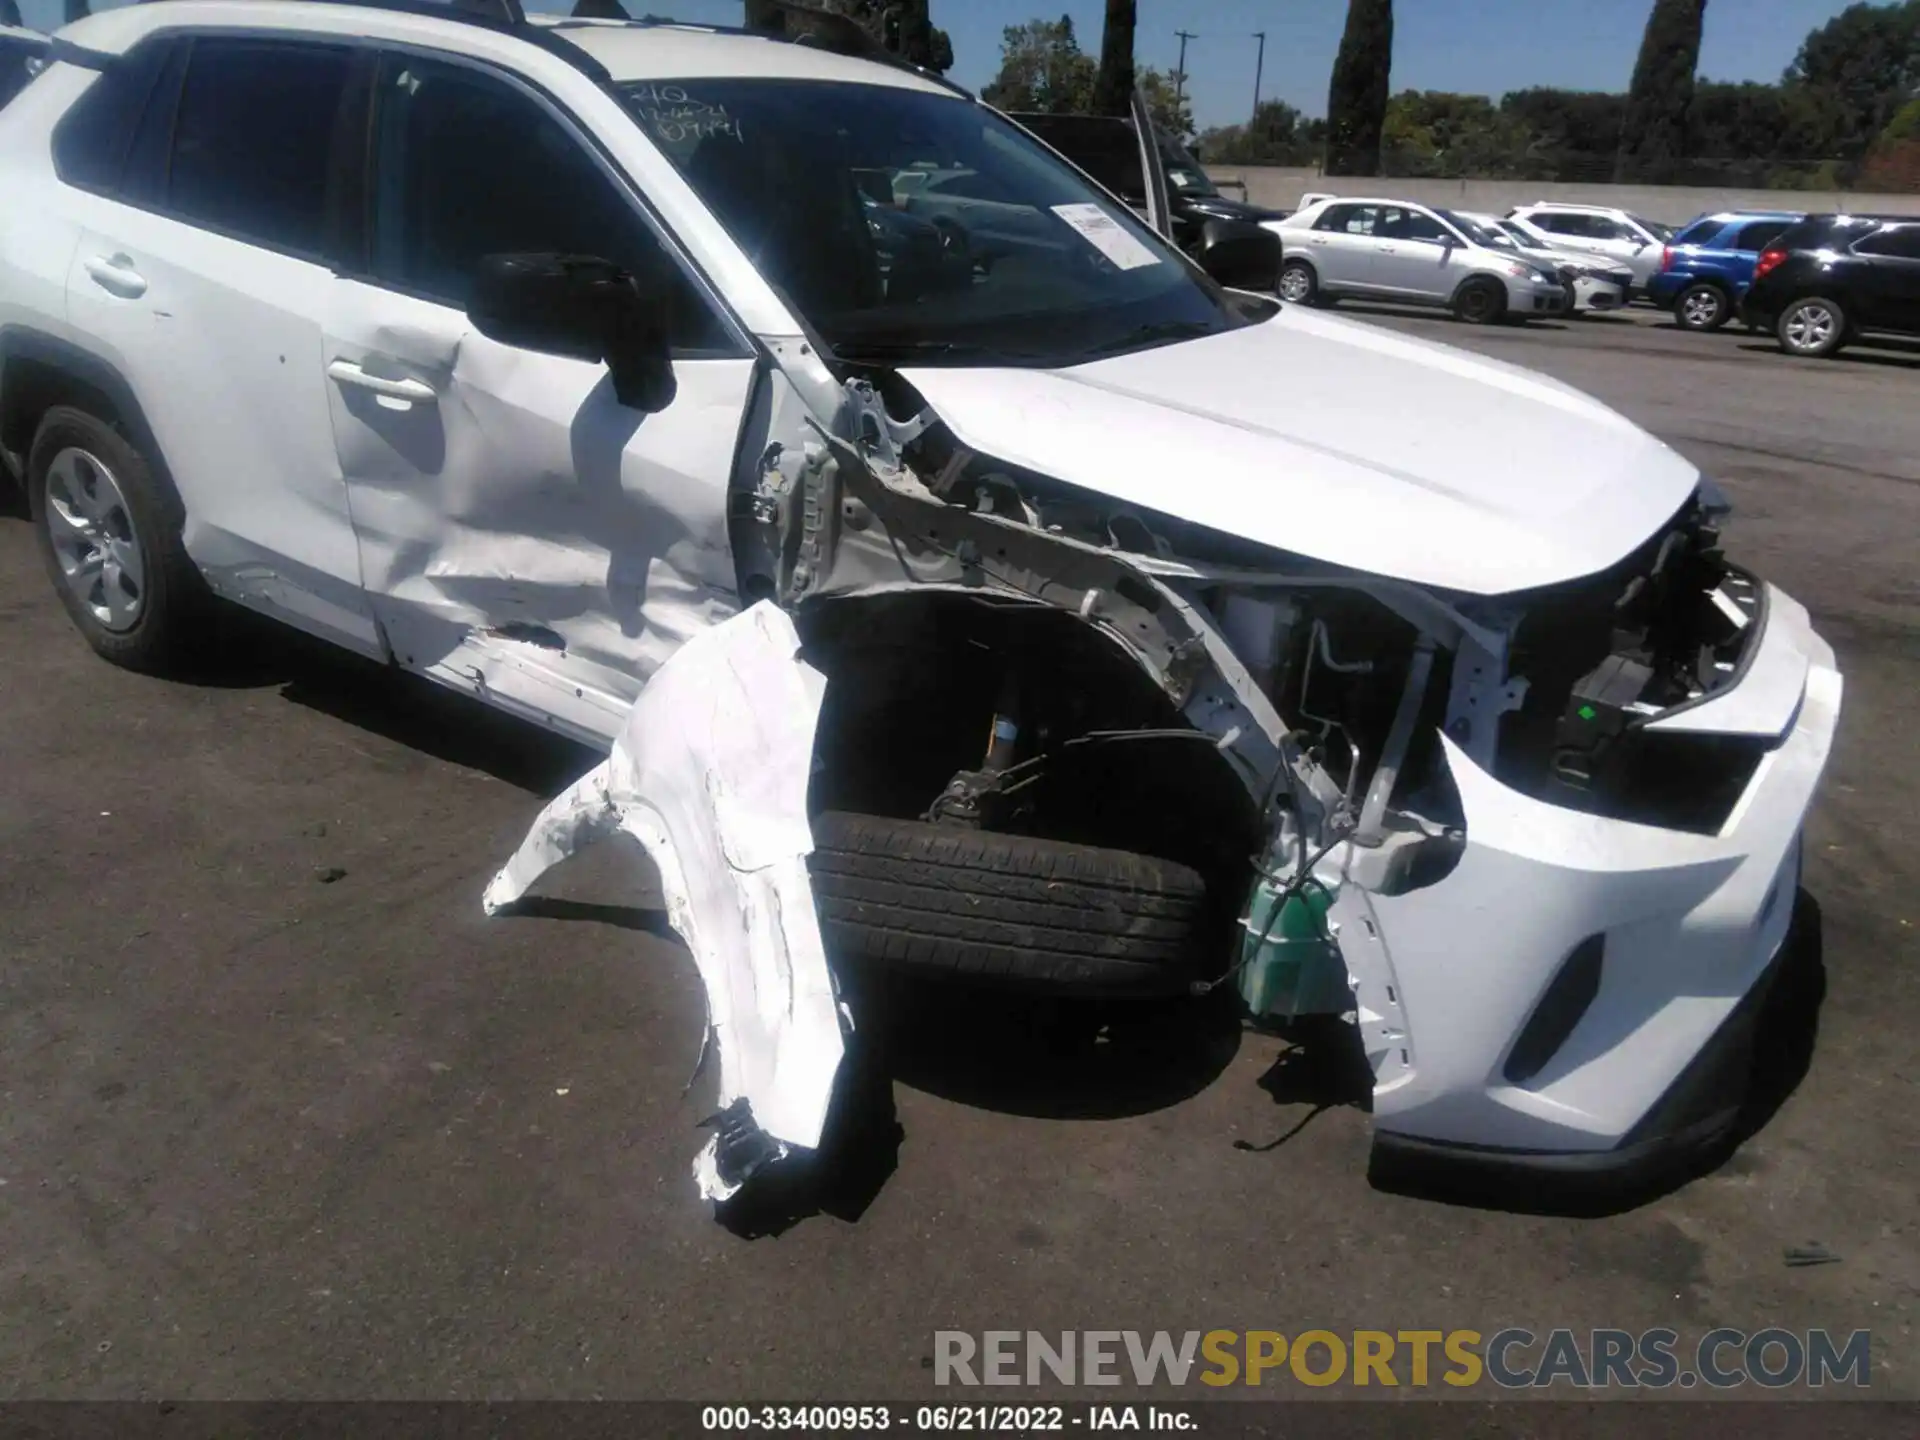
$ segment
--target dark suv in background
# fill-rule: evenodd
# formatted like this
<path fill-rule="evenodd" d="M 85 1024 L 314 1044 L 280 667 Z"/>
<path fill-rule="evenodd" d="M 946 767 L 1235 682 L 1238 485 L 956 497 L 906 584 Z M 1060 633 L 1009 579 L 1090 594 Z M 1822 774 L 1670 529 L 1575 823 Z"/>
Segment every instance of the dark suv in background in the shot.
<path fill-rule="evenodd" d="M 1012 112 L 1009 116 L 1135 209 L 1145 213 L 1147 181 L 1143 173 L 1140 138 L 1133 123 L 1126 118 L 1096 115 Z M 1156 128 L 1154 137 L 1167 182 L 1172 239 L 1190 254 L 1198 254 L 1209 220 L 1254 223 L 1285 218 L 1291 212 L 1260 207 L 1221 194 L 1195 157 Z"/>
<path fill-rule="evenodd" d="M 1760 254 L 1741 311 L 1748 324 L 1771 331 L 1787 354 L 1828 357 L 1866 331 L 1920 336 L 1920 216 L 1816 215 L 1788 229 Z"/>

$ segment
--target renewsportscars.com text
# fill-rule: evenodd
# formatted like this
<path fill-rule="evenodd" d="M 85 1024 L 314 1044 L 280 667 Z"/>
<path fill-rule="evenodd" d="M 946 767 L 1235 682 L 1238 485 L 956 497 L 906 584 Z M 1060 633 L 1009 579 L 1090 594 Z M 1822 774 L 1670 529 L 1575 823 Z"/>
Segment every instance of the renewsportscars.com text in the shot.
<path fill-rule="evenodd" d="M 1486 1334 L 1473 1330 L 1306 1330 L 1290 1336 L 1276 1331 L 937 1331 L 934 1336 L 934 1383 L 959 1386 L 1104 1385 L 1307 1386 L 1470 1387 L 1488 1383 L 1505 1388 L 1707 1388 L 1867 1386 L 1871 1377 L 1870 1332 L 1714 1329 L 1687 1345 L 1673 1329 L 1577 1331 L 1561 1327 L 1541 1334 L 1512 1326 Z"/>

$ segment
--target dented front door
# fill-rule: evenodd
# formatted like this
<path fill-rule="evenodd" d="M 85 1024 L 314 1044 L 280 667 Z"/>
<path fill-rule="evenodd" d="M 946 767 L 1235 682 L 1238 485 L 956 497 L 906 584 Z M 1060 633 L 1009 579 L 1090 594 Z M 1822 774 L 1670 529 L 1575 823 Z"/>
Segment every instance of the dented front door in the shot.
<path fill-rule="evenodd" d="M 646 677 L 687 638 L 738 610 L 725 498 L 756 368 L 748 348 L 648 225 L 619 181 L 560 112 L 506 78 L 476 67 L 406 55 L 385 60 L 376 89 L 369 239 L 364 272 L 335 281 L 323 340 L 334 434 L 360 553 L 362 579 L 397 661 L 584 739 L 609 741 Z M 618 404 L 604 366 L 504 346 L 477 333 L 462 308 L 473 269 L 483 254 L 531 251 L 600 255 L 628 268 L 671 276 L 677 396 L 664 411 L 643 415 Z"/>

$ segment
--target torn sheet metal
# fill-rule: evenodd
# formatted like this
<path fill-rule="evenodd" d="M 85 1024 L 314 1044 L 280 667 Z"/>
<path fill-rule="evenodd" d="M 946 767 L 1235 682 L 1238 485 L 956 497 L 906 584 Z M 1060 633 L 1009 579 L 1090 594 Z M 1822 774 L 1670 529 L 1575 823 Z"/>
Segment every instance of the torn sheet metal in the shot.
<path fill-rule="evenodd" d="M 800 644 L 789 615 L 765 601 L 689 640 L 658 669 L 633 705 L 608 759 L 550 802 L 485 894 L 489 915 L 518 900 L 544 872 L 591 842 L 621 831 L 640 841 L 658 869 L 671 923 L 692 952 L 704 986 L 719 1064 L 718 1109 L 729 1117 L 695 1162 L 700 1193 L 718 1201 L 736 1191 L 756 1164 L 819 1143 L 843 1046 L 840 1018 L 813 905 L 805 859 L 813 848 L 806 807 L 815 732 L 826 681 L 797 658 Z M 742 1100 L 758 1128 L 740 1126 Z"/>
<path fill-rule="evenodd" d="M 359 549 L 359 574 L 398 663 L 596 744 L 609 743 L 641 685 L 681 644 L 739 611 L 728 522 L 726 498 L 756 370 L 748 356 L 675 361 L 676 398 L 664 411 L 646 415 L 619 405 L 604 366 L 505 346 L 476 333 L 463 311 L 342 279 L 331 290 L 325 340 L 333 434 Z M 516 625 L 559 642 L 533 646 L 513 637 Z"/>

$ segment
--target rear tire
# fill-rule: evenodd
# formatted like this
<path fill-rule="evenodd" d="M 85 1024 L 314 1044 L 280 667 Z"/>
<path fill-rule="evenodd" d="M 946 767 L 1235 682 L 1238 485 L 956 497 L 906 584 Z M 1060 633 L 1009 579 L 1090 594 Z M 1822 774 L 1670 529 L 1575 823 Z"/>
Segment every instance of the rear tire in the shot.
<path fill-rule="evenodd" d="M 1848 339 L 1848 319 L 1838 302 L 1824 296 L 1809 296 L 1793 301 L 1782 310 L 1775 324 L 1775 336 L 1782 350 L 1790 354 L 1813 358 L 1829 357 L 1838 352 Z"/>
<path fill-rule="evenodd" d="M 852 963 L 1039 988 L 1062 994 L 1181 993 L 1195 975 L 1208 915 L 1204 880 L 1185 865 L 1133 853 L 931 823 L 825 811 L 813 820 L 815 848 L 809 862 L 822 934 L 831 952 Z"/>
<path fill-rule="evenodd" d="M 54 406 L 41 419 L 28 454 L 27 499 L 41 554 L 54 587 L 73 622 L 97 654 L 122 668 L 148 673 L 172 673 L 198 639 L 209 592 L 183 544 L 184 508 L 170 486 L 115 424 L 70 406 Z"/>
<path fill-rule="evenodd" d="M 1505 288 L 1496 281 L 1482 278 L 1467 281 L 1456 294 L 1451 307 L 1456 318 L 1468 324 L 1484 325 L 1496 323 L 1503 319 L 1507 310 L 1507 294 Z"/>
<path fill-rule="evenodd" d="M 1701 282 L 1688 287 L 1675 300 L 1673 312 L 1678 327 L 1691 331 L 1710 332 L 1722 328 L 1732 316 L 1731 300 L 1720 287 L 1711 283 Z"/>

